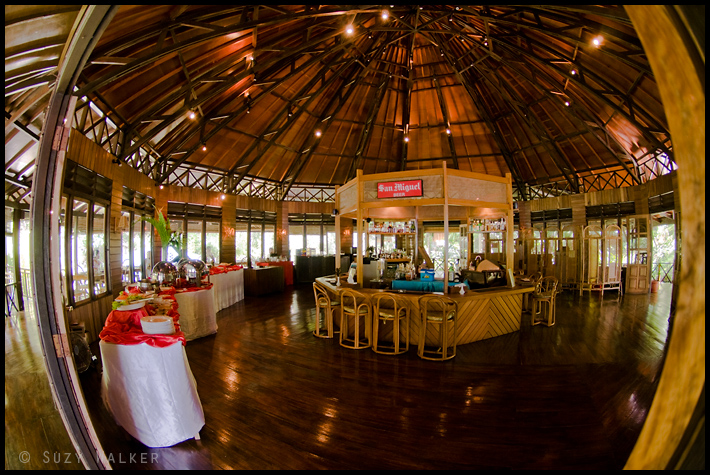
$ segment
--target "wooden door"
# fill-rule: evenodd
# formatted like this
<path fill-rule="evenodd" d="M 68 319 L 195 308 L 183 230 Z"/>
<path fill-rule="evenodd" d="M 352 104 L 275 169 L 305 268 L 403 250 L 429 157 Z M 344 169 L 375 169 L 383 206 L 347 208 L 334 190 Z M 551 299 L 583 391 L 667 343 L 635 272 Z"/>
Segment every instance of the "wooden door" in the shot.
<path fill-rule="evenodd" d="M 627 228 L 628 238 L 627 250 L 628 256 L 627 258 L 626 293 L 636 294 L 648 292 L 650 283 L 650 259 L 648 259 L 650 252 L 650 239 L 649 215 L 638 215 L 636 216 L 630 216 L 624 219 Z"/>

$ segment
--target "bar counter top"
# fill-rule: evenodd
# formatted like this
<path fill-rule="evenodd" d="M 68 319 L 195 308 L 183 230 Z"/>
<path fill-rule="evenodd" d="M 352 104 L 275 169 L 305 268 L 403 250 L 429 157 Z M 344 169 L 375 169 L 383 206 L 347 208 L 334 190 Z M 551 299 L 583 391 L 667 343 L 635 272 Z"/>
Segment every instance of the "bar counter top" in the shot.
<path fill-rule="evenodd" d="M 497 287 L 465 291 L 465 296 L 457 292 L 446 295 L 458 303 L 458 315 L 456 345 L 462 345 L 514 332 L 520 330 L 523 306 L 523 295 L 534 290 L 533 286 L 522 285 L 514 287 Z M 316 281 L 324 285 L 333 294 L 338 295 L 342 289 L 350 288 L 369 296 L 384 292 L 388 292 L 400 296 L 409 303 L 410 313 L 410 321 L 409 342 L 416 346 L 422 326 L 418 303 L 418 299 L 424 295 L 444 295 L 443 292 L 422 292 L 385 289 L 360 289 L 357 284 L 348 284 L 345 275 L 341 276 L 341 287 L 335 285 L 335 275 L 316 278 Z M 392 341 L 392 328 L 385 326 L 386 330 L 380 330 L 380 340 Z M 426 335 L 427 344 L 435 344 L 439 335 L 431 330 Z M 339 322 L 339 313 L 336 313 L 336 322 Z"/>

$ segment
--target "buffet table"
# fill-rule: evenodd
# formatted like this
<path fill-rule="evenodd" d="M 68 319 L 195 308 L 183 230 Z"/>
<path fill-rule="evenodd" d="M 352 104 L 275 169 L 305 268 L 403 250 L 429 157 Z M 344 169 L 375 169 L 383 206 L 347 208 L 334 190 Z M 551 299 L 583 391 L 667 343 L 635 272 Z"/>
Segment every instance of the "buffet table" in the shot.
<path fill-rule="evenodd" d="M 207 284 L 197 288 L 178 289 L 173 291 L 161 292 L 161 295 L 173 295 L 178 304 L 179 320 L 180 326 L 185 335 L 186 340 L 192 340 L 216 333 L 217 331 L 214 289 L 213 284 Z"/>
<path fill-rule="evenodd" d="M 210 271 L 210 281 L 213 285 L 214 297 L 214 309 L 216 313 L 244 299 L 244 270 L 240 268 L 238 269 L 222 269 L 213 267 Z"/>
<path fill-rule="evenodd" d="M 196 384 L 187 359 L 183 344 L 179 341 L 165 347 L 153 347 L 144 342 L 136 345 L 113 344 L 102 340 L 100 345 L 103 367 L 101 395 L 104 401 L 118 424 L 139 441 L 149 447 L 168 447 L 197 436 L 205 422 L 203 410 L 196 388 Z"/>
<path fill-rule="evenodd" d="M 456 291 L 447 295 L 458 303 L 458 315 L 456 345 L 464 344 L 482 340 L 514 332 L 520 330 L 523 306 L 522 305 L 523 296 L 535 289 L 526 285 L 526 287 L 500 287 L 481 290 L 469 290 L 462 296 Z M 316 281 L 322 284 L 334 295 L 339 296 L 340 291 L 345 288 L 353 288 L 370 297 L 383 292 L 395 293 L 407 301 L 410 309 L 410 318 L 409 341 L 417 344 L 422 325 L 418 302 L 419 297 L 428 293 L 400 290 L 361 289 L 355 284 L 348 284 L 346 280 L 347 275 L 342 275 L 340 287 L 335 286 L 335 276 L 317 278 Z M 392 326 L 384 326 L 377 337 L 384 341 L 392 341 Z M 426 333 L 425 341 L 427 345 L 438 345 L 439 334 L 433 330 Z"/>
<path fill-rule="evenodd" d="M 194 437 L 199 439 L 199 432 L 205 423 L 203 410 L 196 388 L 196 384 L 188 363 L 184 349 L 185 337 L 178 322 L 177 303 L 166 313 L 174 319 L 175 333 L 150 335 L 142 332 L 140 318 L 156 313 L 150 305 L 131 311 L 112 310 L 100 334 L 100 349 L 103 366 L 101 389 L 102 399 L 118 424 L 139 441 L 149 447 L 168 447 Z"/>

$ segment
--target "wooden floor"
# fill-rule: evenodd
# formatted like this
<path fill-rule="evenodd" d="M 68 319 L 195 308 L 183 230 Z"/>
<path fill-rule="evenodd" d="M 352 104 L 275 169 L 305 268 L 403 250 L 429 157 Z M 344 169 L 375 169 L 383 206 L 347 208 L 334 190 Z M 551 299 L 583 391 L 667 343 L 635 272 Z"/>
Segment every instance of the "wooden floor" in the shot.
<path fill-rule="evenodd" d="M 37 324 L 32 311 L 28 311 L 5 317 L 5 469 L 51 469 L 83 469 L 83 465 L 78 459 L 60 416 L 54 406 L 44 362 Z M 26 304 L 26 308 L 33 307 Z"/>
<path fill-rule="evenodd" d="M 311 286 L 296 286 L 294 291 L 250 298 L 218 313 L 218 334 L 189 342 L 185 347 L 207 420 L 199 441 L 190 440 L 170 448 L 148 449 L 118 428 L 100 402 L 100 370 L 92 368 L 81 376 L 94 424 L 106 452 L 116 468 L 189 469 L 570 469 L 622 469 L 635 443 L 651 403 L 660 374 L 669 327 L 671 285 L 662 285 L 658 294 L 626 295 L 618 303 L 615 292 L 580 296 L 570 291 L 559 295 L 556 327 L 530 326 L 527 313 L 520 332 L 461 346 L 455 359 L 444 363 L 419 360 L 414 347 L 406 354 L 395 357 L 341 348 L 336 341 L 314 338 L 314 300 Z M 6 468 L 8 464 L 7 398 L 6 394 Z M 6 393 L 8 357 L 6 323 Z M 98 344 L 91 348 L 98 355 Z"/>

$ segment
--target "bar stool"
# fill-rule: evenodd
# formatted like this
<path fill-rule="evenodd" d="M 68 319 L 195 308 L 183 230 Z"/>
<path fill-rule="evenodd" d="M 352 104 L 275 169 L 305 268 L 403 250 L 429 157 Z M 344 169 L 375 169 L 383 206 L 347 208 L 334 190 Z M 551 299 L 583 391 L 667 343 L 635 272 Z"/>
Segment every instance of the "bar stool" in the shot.
<path fill-rule="evenodd" d="M 339 332 L 334 329 L 334 308 L 340 306 L 340 302 L 336 300 L 331 300 L 327 290 L 322 284 L 314 281 L 313 287 L 316 305 L 316 323 L 313 335 L 319 338 L 333 338 L 334 334 Z M 323 327 L 320 316 L 322 310 L 323 316 Z"/>
<path fill-rule="evenodd" d="M 362 349 L 369 348 L 371 344 L 372 307 L 369 299 L 363 294 L 352 289 L 342 289 L 341 297 L 340 345 L 347 348 L 354 349 Z M 349 326 L 348 326 L 351 317 L 354 322 L 354 337 L 348 337 Z M 364 320 L 365 328 L 365 333 L 364 337 L 360 335 L 360 319 Z"/>
<path fill-rule="evenodd" d="M 540 280 L 536 286 L 536 289 L 532 296 L 533 300 L 532 325 L 543 324 L 549 327 L 555 325 L 555 319 L 556 307 L 555 302 L 558 283 L 558 279 L 553 276 L 548 276 Z M 548 307 L 547 310 L 546 320 L 536 320 L 536 316 L 542 314 L 542 305 L 546 303 Z"/>
<path fill-rule="evenodd" d="M 442 361 L 452 359 L 456 354 L 457 318 L 458 306 L 456 302 L 448 297 L 437 295 L 424 295 L 418 299 L 419 310 L 421 315 L 421 326 L 419 330 L 419 335 L 418 356 L 423 359 Z M 427 349 L 425 345 L 426 335 L 429 325 L 438 325 L 439 329 L 439 340 L 440 346 L 437 350 Z"/>
<path fill-rule="evenodd" d="M 409 348 L 409 325 L 410 311 L 407 302 L 392 293 L 384 292 L 374 296 L 372 348 L 374 352 L 381 354 L 396 355 L 406 352 Z M 393 341 L 392 345 L 383 345 L 378 342 L 379 328 L 381 321 L 386 325 L 389 321 L 393 321 Z M 404 321 L 404 329 L 405 339 L 403 350 L 400 344 L 400 322 Z"/>

